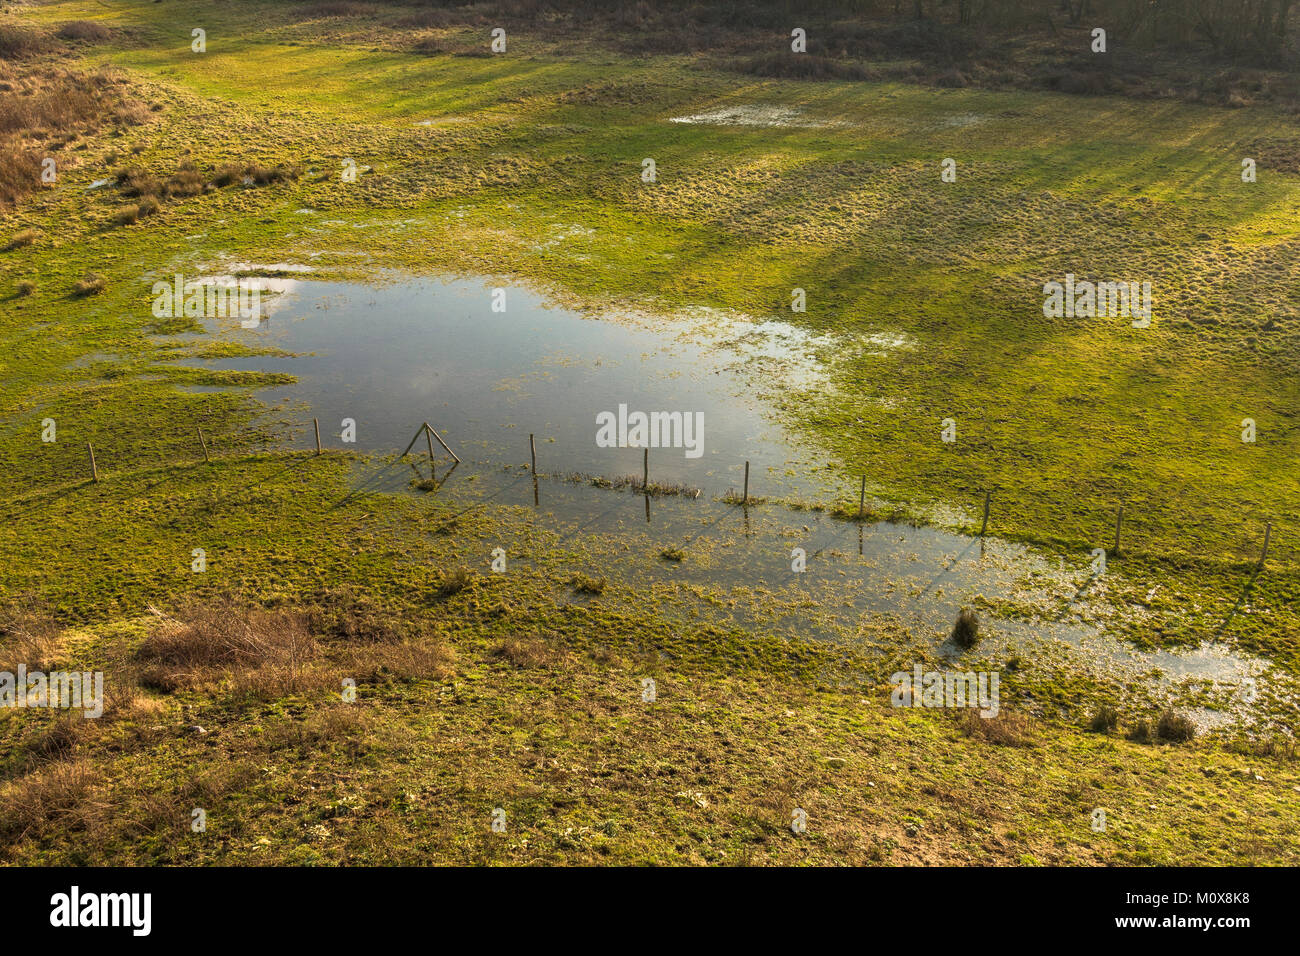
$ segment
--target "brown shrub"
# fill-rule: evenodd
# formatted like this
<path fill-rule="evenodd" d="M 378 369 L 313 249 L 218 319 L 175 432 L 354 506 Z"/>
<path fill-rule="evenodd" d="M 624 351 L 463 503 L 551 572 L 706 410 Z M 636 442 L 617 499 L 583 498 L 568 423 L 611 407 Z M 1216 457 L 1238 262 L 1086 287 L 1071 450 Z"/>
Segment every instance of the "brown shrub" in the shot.
<path fill-rule="evenodd" d="M 140 207 L 137 205 L 128 205 L 119 208 L 114 214 L 112 220 L 115 225 L 122 226 L 136 223 L 140 215 Z"/>

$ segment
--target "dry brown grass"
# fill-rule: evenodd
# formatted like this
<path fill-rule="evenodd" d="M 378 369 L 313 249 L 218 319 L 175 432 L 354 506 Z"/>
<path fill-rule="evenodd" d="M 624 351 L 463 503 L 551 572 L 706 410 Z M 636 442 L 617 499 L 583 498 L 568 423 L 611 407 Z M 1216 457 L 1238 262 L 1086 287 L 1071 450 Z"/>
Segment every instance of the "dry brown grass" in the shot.
<path fill-rule="evenodd" d="M 29 246 L 41 237 L 41 232 L 34 228 L 28 228 L 20 231 L 14 235 L 4 247 L 5 252 L 11 251 Z"/>
<path fill-rule="evenodd" d="M 11 60 L 21 60 L 47 51 L 52 47 L 51 39 L 48 34 L 28 24 L 6 18 L 0 20 L 0 59 Z"/>
<path fill-rule="evenodd" d="M 17 597 L 0 606 L 0 670 L 15 672 L 18 664 L 23 664 L 30 670 L 49 670 L 56 660 L 60 649 L 61 629 L 49 609 L 37 599 L 30 597 Z"/>
<path fill-rule="evenodd" d="M 1008 711 L 1001 711 L 996 717 L 982 718 L 975 710 L 967 709 L 961 713 L 960 724 L 964 732 L 971 737 L 978 737 L 998 746 L 1026 747 L 1034 745 L 1032 721 L 1025 715 Z"/>
<path fill-rule="evenodd" d="M 113 31 L 108 27 L 95 21 L 78 20 L 66 22 L 55 32 L 59 38 L 67 41 L 92 43 L 106 41 L 113 35 Z"/>
<path fill-rule="evenodd" d="M 136 655 L 141 684 L 170 693 L 178 690 L 209 689 L 224 685 L 237 692 L 265 699 L 316 691 L 340 693 L 344 677 L 366 684 L 405 679 L 443 680 L 455 673 L 455 653 L 435 634 L 407 618 L 387 613 L 369 601 L 351 600 L 334 591 L 335 601 L 318 603 L 309 610 L 252 608 L 229 596 L 193 607 L 172 617 L 162 616 Z"/>
<path fill-rule="evenodd" d="M 362 682 L 375 682 L 388 679 L 446 680 L 455 673 L 455 655 L 452 649 L 438 639 L 422 641 L 411 640 L 393 644 L 382 644 L 348 649 L 335 655 L 335 672 Z"/>
<path fill-rule="evenodd" d="M 11 843 L 27 838 L 34 838 L 56 826 L 62 829 L 92 829 L 102 817 L 105 807 L 93 794 L 97 776 L 88 760 L 58 762 L 0 787 L 0 840 Z"/>
<path fill-rule="evenodd" d="M 73 296 L 82 298 L 100 294 L 107 288 L 107 279 L 102 275 L 91 273 L 76 281 L 73 287 Z"/>
<path fill-rule="evenodd" d="M 83 743 L 92 733 L 91 725 L 81 713 L 75 711 L 61 716 L 27 742 L 26 749 L 30 755 L 40 761 L 60 760 L 75 756 Z"/>
<path fill-rule="evenodd" d="M 0 60 L 0 148 L 0 208 L 10 207 L 41 186 L 41 162 L 47 157 L 54 158 L 60 172 L 68 160 L 62 149 L 82 136 L 92 135 L 106 126 L 122 128 L 143 123 L 149 115 L 148 109 L 128 95 L 125 76 L 109 69 L 83 71 L 68 69 L 46 62 L 22 64 Z M 3 28 L 0 28 L 0 57 L 4 56 Z"/>
<path fill-rule="evenodd" d="M 555 663 L 560 659 L 560 655 L 537 636 L 527 636 L 511 636 L 506 638 L 492 648 L 490 653 L 493 658 L 506 661 L 517 667 L 523 668 L 546 667 Z"/>
<path fill-rule="evenodd" d="M 169 692 L 210 686 L 227 680 L 258 696 L 278 696 L 300 692 L 320 683 L 307 673 L 319 650 L 309 631 L 305 614 L 283 610 L 275 611 L 243 607 L 228 598 L 192 607 L 172 618 L 162 617 L 136 655 L 145 666 L 140 676 L 143 684 Z"/>

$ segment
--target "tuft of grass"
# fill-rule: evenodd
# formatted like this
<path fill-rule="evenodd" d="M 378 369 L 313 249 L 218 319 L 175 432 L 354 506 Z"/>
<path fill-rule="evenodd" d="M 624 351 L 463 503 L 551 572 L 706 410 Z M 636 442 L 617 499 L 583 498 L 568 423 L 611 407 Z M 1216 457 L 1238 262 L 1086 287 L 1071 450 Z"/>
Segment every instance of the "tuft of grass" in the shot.
<path fill-rule="evenodd" d="M 376 9 L 373 4 L 353 2 L 349 0 L 327 0 L 327 2 L 321 2 L 304 5 L 294 9 L 294 15 L 306 19 L 313 19 L 347 17 L 367 17 L 376 15 Z"/>
<path fill-rule="evenodd" d="M 106 41 L 113 35 L 113 31 L 105 25 L 94 21 L 76 20 L 63 23 L 56 32 L 57 37 L 68 41 L 93 43 Z"/>
<path fill-rule="evenodd" d="M 470 570 L 462 567 L 444 575 L 435 591 L 436 598 L 445 599 L 459 592 L 469 586 L 474 576 Z"/>
<path fill-rule="evenodd" d="M 1167 709 L 1160 714 L 1155 727 L 1155 737 L 1165 741 L 1178 743 L 1192 740 L 1196 734 L 1195 725 L 1189 718 L 1171 709 Z"/>
<path fill-rule="evenodd" d="M 30 280 L 21 280 L 16 283 L 15 289 L 17 297 L 28 297 L 35 293 L 37 287 L 35 283 Z"/>
<path fill-rule="evenodd" d="M 811 53 L 795 56 L 779 51 L 775 51 L 744 58 L 734 58 L 721 61 L 722 69 L 761 77 L 806 80 L 865 80 L 871 77 L 870 71 L 858 64 L 837 60 Z"/>
<path fill-rule="evenodd" d="M 141 211 L 139 205 L 128 205 L 119 208 L 113 215 L 112 220 L 115 225 L 120 226 L 135 224 L 139 220 Z"/>
<path fill-rule="evenodd" d="M 27 750 L 32 756 L 42 760 L 59 760 L 69 758 L 76 754 L 82 742 L 88 734 L 89 727 L 84 717 L 80 713 L 74 712 L 61 717 L 27 744 Z"/>
<path fill-rule="evenodd" d="M 981 738 L 996 746 L 1021 747 L 1033 746 L 1032 725 L 1030 718 L 1025 715 L 1005 710 L 990 718 L 981 717 L 976 711 L 968 709 L 962 712 L 961 727 L 968 736 Z"/>
<path fill-rule="evenodd" d="M 569 581 L 569 586 L 578 593 L 596 595 L 603 593 L 606 587 L 606 581 L 605 577 L 594 578 L 580 572 L 574 575 Z"/>
<path fill-rule="evenodd" d="M 1089 723 L 1089 730 L 1098 733 L 1111 733 L 1118 727 L 1119 717 L 1117 710 L 1113 707 L 1108 705 L 1101 705 L 1096 710 Z"/>
<path fill-rule="evenodd" d="M 41 237 L 41 232 L 34 228 L 28 228 L 16 233 L 4 247 L 4 251 L 11 251 L 31 245 Z"/>
<path fill-rule="evenodd" d="M 207 181 L 192 162 L 185 162 L 167 180 L 163 187 L 166 196 L 178 198 L 186 198 L 201 194 L 207 185 Z"/>
<path fill-rule="evenodd" d="M 1133 724 L 1128 736 L 1129 740 L 1136 743 L 1148 743 L 1152 738 L 1152 729 L 1150 723 L 1144 719 L 1140 719 Z"/>
<path fill-rule="evenodd" d="M 975 646 L 979 639 L 979 618 L 972 608 L 962 608 L 956 619 L 951 636 L 955 644 L 964 649 L 968 649 Z"/>
<path fill-rule="evenodd" d="M 73 288 L 73 296 L 80 298 L 97 295 L 105 291 L 108 285 L 107 280 L 104 276 L 91 272 L 75 282 Z"/>
<path fill-rule="evenodd" d="M 33 27 L 11 20 L 0 20 L 0 59 L 19 60 L 33 56 L 49 48 L 49 36 Z"/>
<path fill-rule="evenodd" d="M 545 642 L 536 636 L 511 636 L 504 639 L 491 649 L 490 654 L 493 658 L 506 661 L 517 667 L 524 668 L 545 667 L 555 662 L 557 655 Z"/>
<path fill-rule="evenodd" d="M 670 546 L 659 551 L 659 558 L 669 561 L 678 562 L 684 561 L 687 555 L 683 549 L 674 546 Z"/>

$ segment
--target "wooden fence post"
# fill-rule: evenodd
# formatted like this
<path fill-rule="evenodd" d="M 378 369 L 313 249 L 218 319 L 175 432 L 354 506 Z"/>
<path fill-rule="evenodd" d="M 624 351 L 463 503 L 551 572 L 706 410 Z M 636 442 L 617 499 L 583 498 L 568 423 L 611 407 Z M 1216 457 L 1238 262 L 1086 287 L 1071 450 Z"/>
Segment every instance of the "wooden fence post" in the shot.
<path fill-rule="evenodd" d="M 315 433 L 316 455 L 321 455 L 322 453 L 318 419 L 317 418 L 313 418 L 314 429 Z"/>
<path fill-rule="evenodd" d="M 743 493 L 742 500 L 742 504 L 747 504 L 748 496 L 749 473 L 750 469 L 750 463 L 747 459 L 745 463 Z"/>
<path fill-rule="evenodd" d="M 983 513 L 983 518 L 979 534 L 982 538 L 984 536 L 988 525 L 990 511 L 991 495 L 991 491 L 986 491 Z"/>
<path fill-rule="evenodd" d="M 92 467 L 92 475 L 93 481 L 98 482 L 98 477 L 97 466 L 92 444 L 87 442 L 91 467 Z"/>
<path fill-rule="evenodd" d="M 536 455 L 534 434 L 530 433 L 529 439 L 530 443 L 531 469 L 532 473 L 535 477 L 537 473 L 536 462 Z"/>

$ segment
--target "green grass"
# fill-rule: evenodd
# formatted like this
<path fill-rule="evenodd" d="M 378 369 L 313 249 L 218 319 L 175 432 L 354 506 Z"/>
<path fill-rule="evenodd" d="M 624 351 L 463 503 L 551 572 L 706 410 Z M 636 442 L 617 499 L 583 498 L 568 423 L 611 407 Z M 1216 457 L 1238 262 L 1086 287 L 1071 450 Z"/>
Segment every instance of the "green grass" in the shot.
<path fill-rule="evenodd" d="M 158 107 L 150 124 L 83 137 L 60 162 L 61 180 L 0 222 L 0 246 L 29 227 L 42 235 L 0 257 L 0 589 L 45 593 L 62 623 L 84 625 L 92 658 L 139 639 L 144 608 L 235 590 L 253 601 L 291 602 L 343 582 L 387 601 L 395 614 L 441 617 L 427 602 L 445 568 L 486 563 L 471 547 L 512 525 L 508 510 L 463 517 L 454 536 L 427 534 L 448 516 L 421 497 L 349 497 L 350 459 L 278 453 L 282 431 L 255 424 L 251 389 L 274 377 L 178 368 L 173 361 L 214 347 L 150 316 L 148 273 L 189 272 L 222 255 L 265 262 L 314 260 L 322 277 L 372 278 L 382 269 L 512 275 L 586 309 L 710 307 L 787 320 L 836 337 L 825 394 L 759 389 L 851 484 L 860 473 L 893 513 L 977 525 L 984 490 L 994 488 L 993 532 L 1070 553 L 1109 545 L 1118 502 L 1125 502 L 1125 548 L 1111 588 L 1121 627 L 1141 646 L 1223 639 L 1300 673 L 1300 598 L 1296 259 L 1300 178 L 1261 166 L 1258 184 L 1240 183 L 1240 159 L 1266 138 L 1300 150 L 1294 119 L 1269 110 L 869 83 L 763 81 L 700 69 L 684 57 L 555 56 L 545 44 L 513 36 L 508 57 L 414 56 L 382 42 L 316 43 L 317 26 L 285 26 L 285 5 L 52 3 L 28 11 L 38 21 L 110 20 L 128 32 L 84 55 L 127 71 L 134 96 Z M 924 862 L 1294 862 L 1294 767 L 1286 757 L 1245 758 L 1214 744 L 1156 748 L 1088 734 L 1045 713 L 1028 750 L 967 738 L 949 718 L 890 710 L 874 685 L 835 691 L 817 650 L 741 633 L 674 637 L 649 600 L 627 611 L 567 607 L 565 551 L 549 567 L 459 595 L 441 631 L 460 656 L 454 680 L 368 686 L 354 711 L 320 698 L 254 703 L 222 695 L 161 699 L 162 716 L 127 717 L 98 730 L 79 756 L 103 776 L 76 805 L 71 833 L 50 829 L 13 852 L 21 862 L 343 862 L 409 861 Z M 303 164 L 302 180 L 170 200 L 139 224 L 112 224 L 124 197 L 88 184 L 133 164 L 164 178 L 188 159 L 207 172 L 225 163 Z M 1065 275 L 1153 282 L 1154 327 L 1042 317 L 1042 282 Z M 795 106 L 821 128 L 723 128 L 666 121 L 729 103 Z M 491 649 L 540 615 L 557 658 L 520 672 Z M 215 793 L 223 817 L 213 839 L 176 839 L 174 810 L 193 793 Z M 8 722 L 0 764 L 15 787 L 33 772 L 19 758 L 41 715 Z M 1251 571 L 1267 520 L 1274 522 L 1269 566 L 1257 579 Z M 662 675 L 661 706 L 639 703 L 641 674 Z M 108 279 L 100 295 L 76 299 L 75 282 L 91 271 Z M 790 802 L 810 811 L 810 838 L 789 834 Z M 1088 829 L 1092 808 L 1115 805 L 1107 835 Z M 189 30 L 208 21 L 208 54 L 189 52 Z M 373 168 L 350 186 L 337 175 L 345 158 Z M 864 337 L 901 334 L 907 346 L 881 354 Z M 503 839 L 486 828 L 495 805 L 514 821 Z M 344 225 L 305 228 L 303 206 Z M 958 183 L 939 182 L 939 161 L 957 158 Z M 939 442 L 940 420 L 958 420 L 958 444 Z M 192 548 L 208 549 L 209 572 L 189 572 Z M 216 728 L 201 742 L 176 729 L 194 721 Z M 1258 421 L 1257 443 L 1238 441 L 1242 417 Z M 94 443 L 102 480 L 91 484 L 85 442 Z M 794 286 L 808 291 L 808 312 L 789 312 Z M 638 179 L 645 156 L 656 158 L 658 183 Z M 57 420 L 58 444 L 39 441 L 45 417 Z M 97 850 L 79 849 L 78 826 L 98 834 Z M 243 390 L 187 393 L 192 384 L 237 385 Z M 198 427 L 220 457 L 203 466 Z M 216 757 L 232 767 L 229 778 L 208 779 Z M 848 768 L 828 770 L 823 758 L 848 753 Z M 1226 774 L 1262 766 L 1263 783 Z M 672 647 L 670 663 L 640 655 Z"/>

